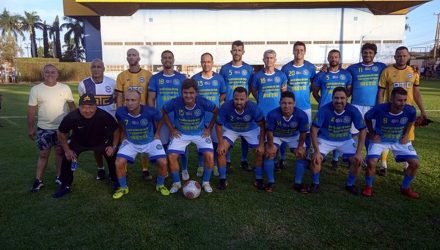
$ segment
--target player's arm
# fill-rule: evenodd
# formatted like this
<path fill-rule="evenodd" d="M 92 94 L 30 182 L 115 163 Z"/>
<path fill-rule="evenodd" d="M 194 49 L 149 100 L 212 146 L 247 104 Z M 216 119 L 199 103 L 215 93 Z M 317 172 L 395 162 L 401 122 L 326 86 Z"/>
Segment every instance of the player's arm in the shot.
<path fill-rule="evenodd" d="M 163 126 L 164 122 L 163 116 L 162 119 L 158 120 L 160 121 L 155 122 L 156 127 L 156 131 L 154 135 L 155 140 L 156 139 L 160 139 L 160 135 L 161 127 Z"/>
<path fill-rule="evenodd" d="M 320 87 L 315 85 L 314 83 L 312 86 L 312 94 L 315 99 L 318 103 L 320 103 L 321 97 L 319 93 L 320 91 Z"/>
<path fill-rule="evenodd" d="M 418 107 L 421 113 L 421 116 L 425 119 L 427 119 L 427 115 L 425 111 L 421 95 L 420 91 L 419 86 L 414 86 L 413 88 L 413 92 L 414 100 Z"/>
<path fill-rule="evenodd" d="M 220 103 L 224 102 L 226 97 L 226 93 L 221 93 L 220 96 Z"/>
<path fill-rule="evenodd" d="M 76 108 L 76 106 L 74 102 L 72 101 L 67 101 L 67 102 L 69 109 L 70 112 L 75 110 Z"/>
<path fill-rule="evenodd" d="M 377 95 L 377 104 L 380 104 L 384 102 L 384 97 L 385 89 L 381 87 L 379 87 Z"/>
<path fill-rule="evenodd" d="M 401 144 L 406 144 L 410 141 L 409 138 L 410 128 L 413 127 L 415 122 L 409 122 L 406 127 L 402 137 L 399 142 Z"/>
<path fill-rule="evenodd" d="M 58 129 L 57 134 L 57 136 L 61 146 L 63 149 L 67 160 L 70 161 L 76 160 L 77 157 L 75 152 L 74 151 L 70 149 L 70 147 L 68 143 L 68 133 L 66 133 L 60 132 Z"/>
<path fill-rule="evenodd" d="M 318 136 L 319 127 L 317 127 L 313 125 L 310 132 L 313 148 L 314 150 L 313 157 L 312 159 L 315 165 L 319 165 L 319 162 L 322 162 L 323 158 L 323 157 L 321 154 L 319 149 Z"/>
<path fill-rule="evenodd" d="M 117 148 L 119 144 L 120 135 L 119 130 L 120 132 L 119 125 L 113 132 L 113 136 L 112 145 L 105 148 L 105 153 L 106 151 L 107 156 L 111 156 L 115 153 L 116 153 Z"/>
<path fill-rule="evenodd" d="M 179 138 L 181 135 L 177 129 L 173 126 L 170 120 L 167 112 L 162 108 L 163 120 L 168 127 L 170 132 L 170 136 L 175 138 Z"/>
<path fill-rule="evenodd" d="M 213 115 L 211 120 L 208 126 L 209 131 L 211 131 L 214 126 L 217 119 L 217 117 L 219 109 L 216 106 L 215 109 L 212 111 Z"/>
<path fill-rule="evenodd" d="M 258 88 L 256 87 L 250 87 L 250 90 L 255 99 L 258 103 Z M 250 86 L 252 86 L 251 84 Z"/>
<path fill-rule="evenodd" d="M 266 148 L 266 157 L 272 158 L 275 157 L 277 150 L 277 149 L 274 143 L 273 142 L 273 132 L 268 130 L 266 130 L 267 147 Z"/>
<path fill-rule="evenodd" d="M 37 114 L 37 106 L 28 106 L 27 115 L 28 133 L 28 135 L 31 140 L 35 140 L 36 134 L 35 125 L 34 127 L 36 112 Z"/>
<path fill-rule="evenodd" d="M 360 130 L 358 136 L 358 140 L 356 152 L 355 159 L 356 161 L 357 159 L 358 163 L 361 163 L 363 159 L 362 158 L 362 148 L 364 147 L 366 138 L 366 132 L 367 134 L 366 128 L 364 128 Z"/>
<path fill-rule="evenodd" d="M 352 94 L 352 85 L 351 84 L 346 86 L 347 94 L 347 98 L 351 96 Z"/>
<path fill-rule="evenodd" d="M 123 92 L 119 91 L 120 90 L 115 90 L 116 98 L 116 104 L 117 108 L 123 106 L 124 101 L 123 98 L 124 98 L 123 96 Z"/>
<path fill-rule="evenodd" d="M 265 135 L 265 124 L 264 120 L 257 122 L 257 124 L 260 128 L 260 133 L 259 144 L 256 150 L 257 150 L 257 152 L 264 154 Z"/>
<path fill-rule="evenodd" d="M 300 159 L 302 159 L 306 158 L 306 150 L 304 146 L 306 137 L 307 136 L 307 132 L 301 132 L 299 136 L 298 145 L 296 149 L 294 151 L 296 157 Z"/>
<path fill-rule="evenodd" d="M 223 137 L 223 126 L 218 123 L 216 123 L 215 126 L 215 128 L 218 140 L 218 144 L 217 151 L 218 155 L 224 155 L 226 152 L 225 143 L 226 143 Z"/>
<path fill-rule="evenodd" d="M 156 103 L 156 92 L 154 92 L 150 90 L 149 89 L 147 101 L 148 106 L 153 107 L 157 106 L 155 105 Z"/>

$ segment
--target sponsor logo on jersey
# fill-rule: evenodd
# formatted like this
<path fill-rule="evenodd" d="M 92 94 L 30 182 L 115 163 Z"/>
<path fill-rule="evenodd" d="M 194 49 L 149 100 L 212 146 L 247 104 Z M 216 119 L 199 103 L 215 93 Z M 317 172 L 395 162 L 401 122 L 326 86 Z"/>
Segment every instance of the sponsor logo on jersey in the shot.
<path fill-rule="evenodd" d="M 344 75 L 340 75 L 340 79 L 342 80 L 346 80 L 346 76 Z"/>
<path fill-rule="evenodd" d="M 200 109 L 196 109 L 194 112 L 195 117 L 196 116 L 200 116 L 202 112 Z"/>
<path fill-rule="evenodd" d="M 351 117 L 349 116 L 344 116 L 343 118 L 343 122 L 346 123 L 352 122 L 351 121 Z"/>
<path fill-rule="evenodd" d="M 241 72 L 242 75 L 245 76 L 249 73 L 248 72 L 246 69 L 243 69 Z"/>

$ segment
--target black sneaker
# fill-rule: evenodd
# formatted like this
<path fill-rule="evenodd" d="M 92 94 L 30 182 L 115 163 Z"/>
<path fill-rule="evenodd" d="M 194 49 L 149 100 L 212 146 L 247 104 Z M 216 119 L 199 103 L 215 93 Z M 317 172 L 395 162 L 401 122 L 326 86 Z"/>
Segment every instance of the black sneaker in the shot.
<path fill-rule="evenodd" d="M 358 194 L 359 196 L 359 191 L 354 185 L 352 186 L 345 186 L 345 190 L 352 194 L 353 195 L 357 196 Z"/>
<path fill-rule="evenodd" d="M 56 185 L 61 186 L 62 184 L 61 179 L 60 181 L 60 177 L 56 177 L 54 182 L 55 182 Z"/>
<path fill-rule="evenodd" d="M 96 180 L 104 180 L 105 178 L 106 173 L 104 168 L 98 168 L 97 173 Z"/>
<path fill-rule="evenodd" d="M 295 190 L 300 193 L 307 194 L 308 192 L 308 187 L 306 185 L 302 184 L 295 183 L 293 187 L 294 189 Z"/>
<path fill-rule="evenodd" d="M 247 161 L 241 161 L 240 165 L 242 169 L 246 171 L 251 172 L 254 170 L 253 167 L 250 166 Z"/>
<path fill-rule="evenodd" d="M 281 169 L 286 169 L 287 165 L 286 161 L 284 160 L 280 160 L 278 163 L 278 168 Z"/>
<path fill-rule="evenodd" d="M 225 179 L 220 179 L 219 186 L 218 184 L 218 189 L 223 190 L 225 190 L 226 189 L 228 184 L 227 185 L 227 180 Z"/>
<path fill-rule="evenodd" d="M 314 183 L 309 187 L 308 192 L 309 193 L 317 193 L 319 188 L 319 184 L 314 184 Z"/>
<path fill-rule="evenodd" d="M 148 170 L 144 170 L 142 171 L 143 179 L 146 181 L 151 181 L 153 179 Z"/>
<path fill-rule="evenodd" d="M 226 165 L 227 173 L 229 174 L 233 172 L 233 170 L 231 162 L 227 162 Z"/>
<path fill-rule="evenodd" d="M 266 192 L 271 193 L 272 193 L 275 185 L 274 183 L 269 183 L 264 187 L 266 188 L 264 188 Z"/>
<path fill-rule="evenodd" d="M 255 183 L 254 181 L 254 186 L 259 190 L 264 190 L 265 188 L 263 181 L 263 179 L 256 179 Z"/>
<path fill-rule="evenodd" d="M 71 192 L 70 188 L 67 186 L 61 186 L 59 190 L 52 195 L 53 198 L 60 198 Z"/>
<path fill-rule="evenodd" d="M 338 167 L 338 161 L 332 160 L 331 163 L 331 169 L 334 171 L 336 171 Z"/>
<path fill-rule="evenodd" d="M 378 172 L 379 177 L 380 176 L 384 176 L 383 177 L 387 176 L 387 168 L 380 168 Z"/>
<path fill-rule="evenodd" d="M 43 181 L 39 180 L 40 179 L 35 179 L 35 180 L 31 189 L 30 188 L 30 192 L 36 192 L 38 191 L 44 186 Z"/>

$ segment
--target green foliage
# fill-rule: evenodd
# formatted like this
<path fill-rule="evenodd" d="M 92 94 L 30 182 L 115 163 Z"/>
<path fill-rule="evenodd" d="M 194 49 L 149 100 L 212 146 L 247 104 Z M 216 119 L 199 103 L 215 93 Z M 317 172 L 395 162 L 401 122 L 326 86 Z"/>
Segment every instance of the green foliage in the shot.
<path fill-rule="evenodd" d="M 40 82 L 44 79 L 42 79 L 41 71 L 44 66 L 49 63 L 54 64 L 58 68 L 59 72 L 59 82 L 78 82 L 86 77 L 90 75 L 90 67 L 89 63 L 75 62 L 60 62 L 55 58 L 28 58 L 26 59 L 17 60 L 17 73 L 19 81 L 28 82 Z"/>
<path fill-rule="evenodd" d="M 12 63 L 10 64 L 14 65 L 17 53 L 21 50 L 20 49 L 16 42 L 14 37 L 11 35 L 6 35 L 1 37 L 0 38 L 0 63 L 7 62 Z"/>

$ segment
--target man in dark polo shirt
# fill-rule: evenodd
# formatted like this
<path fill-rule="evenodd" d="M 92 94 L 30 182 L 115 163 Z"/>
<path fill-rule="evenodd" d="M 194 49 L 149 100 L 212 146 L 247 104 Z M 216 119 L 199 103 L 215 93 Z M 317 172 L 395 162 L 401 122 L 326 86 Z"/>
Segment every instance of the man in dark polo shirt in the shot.
<path fill-rule="evenodd" d="M 87 151 L 91 151 L 100 152 L 104 155 L 107 162 L 110 174 L 111 180 L 115 182 L 117 181 L 115 173 L 115 160 L 116 146 L 118 142 L 118 126 L 114 118 L 105 111 L 97 108 L 96 101 L 93 95 L 85 94 L 79 98 L 79 108 L 71 112 L 64 117 L 58 129 L 58 139 L 65 153 L 62 161 L 61 172 L 61 180 L 62 184 L 59 190 L 53 194 L 53 198 L 59 198 L 71 192 L 71 187 L 73 180 L 73 171 L 75 170 L 72 166 L 72 160 L 75 164 L 80 153 Z"/>

